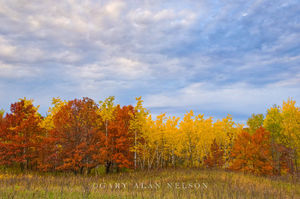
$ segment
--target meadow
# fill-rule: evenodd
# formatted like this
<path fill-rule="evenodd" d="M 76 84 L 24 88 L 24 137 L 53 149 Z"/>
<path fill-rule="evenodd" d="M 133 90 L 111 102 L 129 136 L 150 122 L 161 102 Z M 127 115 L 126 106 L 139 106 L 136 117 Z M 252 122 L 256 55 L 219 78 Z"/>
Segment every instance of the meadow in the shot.
<path fill-rule="evenodd" d="M 182 119 L 174 117 L 168 117 L 164 114 L 158 115 L 154 121 L 150 113 L 143 107 L 141 98 L 137 98 L 137 103 L 135 107 L 131 105 L 126 106 L 114 105 L 114 97 L 110 97 L 98 104 L 90 98 L 77 99 L 66 101 L 54 98 L 48 115 L 44 117 L 38 113 L 38 107 L 33 106 L 33 100 L 22 99 L 11 105 L 11 112 L 5 114 L 0 111 L 0 199 L 57 198 L 73 199 L 80 198 L 154 198 L 197 198 L 237 199 L 250 198 L 256 199 L 265 198 L 300 198 L 299 166 L 300 162 L 300 133 L 300 109 L 296 106 L 296 102 L 290 99 L 281 106 L 268 109 L 265 120 L 263 114 L 253 115 L 247 122 L 248 127 L 235 123 L 230 115 L 223 119 L 215 121 L 211 118 L 205 118 L 202 114 L 194 115 L 193 111 L 187 112 Z"/>
<path fill-rule="evenodd" d="M 88 199 L 105 198 L 109 199 L 114 198 L 176 198 L 180 199 L 187 198 L 206 198 L 229 199 L 251 198 L 256 199 L 263 198 L 267 199 L 274 198 L 286 198 L 293 199 L 300 198 L 300 180 L 292 176 L 276 177 L 262 177 L 246 174 L 221 170 L 199 169 L 188 169 L 166 169 L 151 171 L 143 171 L 112 173 L 108 174 L 100 173 L 95 173 L 88 175 L 77 175 L 70 173 L 39 173 L 15 174 L 2 171 L 0 175 L 0 198 L 6 199 L 49 198 L 64 198 L 68 199 L 73 198 L 84 198 Z"/>

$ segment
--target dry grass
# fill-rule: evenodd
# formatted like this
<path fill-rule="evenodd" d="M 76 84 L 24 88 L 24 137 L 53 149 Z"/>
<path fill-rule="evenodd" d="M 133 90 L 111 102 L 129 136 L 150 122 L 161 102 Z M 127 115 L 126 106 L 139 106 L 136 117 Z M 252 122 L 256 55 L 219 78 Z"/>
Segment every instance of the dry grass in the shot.
<path fill-rule="evenodd" d="M 158 198 L 176 198 L 180 199 L 187 198 L 203 198 L 232 199 L 251 198 L 256 199 L 263 198 L 267 199 L 274 198 L 300 198 L 300 182 L 290 177 L 280 178 L 267 178 L 222 171 L 216 170 L 182 169 L 169 169 L 167 170 L 144 172 L 130 172 L 93 176 L 77 176 L 69 174 L 56 175 L 50 174 L 25 174 L 27 175 L 0 174 L 0 198 L 27 198 L 54 198 L 52 199 L 63 198 L 69 199 L 78 198 L 149 198 L 153 199 Z"/>

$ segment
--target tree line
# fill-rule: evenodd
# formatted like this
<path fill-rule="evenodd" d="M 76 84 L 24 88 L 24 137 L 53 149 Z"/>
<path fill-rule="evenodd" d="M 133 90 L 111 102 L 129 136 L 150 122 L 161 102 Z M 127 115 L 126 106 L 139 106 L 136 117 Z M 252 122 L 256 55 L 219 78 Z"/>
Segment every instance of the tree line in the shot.
<path fill-rule="evenodd" d="M 214 121 L 212 117 L 206 117 L 202 114 L 194 115 L 193 111 L 187 112 L 182 119 L 178 117 L 168 117 L 164 114 L 160 114 L 154 120 L 148 110 L 144 107 L 141 97 L 136 98 L 136 105 L 121 106 L 114 103 L 114 97 L 109 97 L 97 103 L 89 98 L 76 99 L 68 101 L 57 98 L 53 98 L 51 107 L 45 117 L 38 112 L 38 107 L 33 106 L 33 101 L 24 98 L 12 104 L 8 113 L 0 112 L 0 166 L 5 167 L 18 168 L 22 170 L 55 171 L 70 171 L 76 173 L 89 173 L 100 166 L 104 167 L 107 173 L 125 168 L 139 170 L 165 168 L 171 167 L 216 168 L 239 171 L 261 175 L 283 175 L 288 173 L 297 174 L 300 160 L 300 109 L 292 99 L 283 102 L 282 106 L 274 106 L 268 109 L 266 114 L 254 114 L 247 120 L 247 127 L 241 124 L 235 123 L 230 115 L 222 119 Z"/>

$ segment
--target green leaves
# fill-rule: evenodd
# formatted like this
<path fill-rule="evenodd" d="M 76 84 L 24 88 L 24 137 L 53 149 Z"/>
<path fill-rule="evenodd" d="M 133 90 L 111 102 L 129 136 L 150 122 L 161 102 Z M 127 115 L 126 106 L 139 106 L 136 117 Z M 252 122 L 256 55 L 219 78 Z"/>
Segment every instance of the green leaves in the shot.
<path fill-rule="evenodd" d="M 250 117 L 247 121 L 247 125 L 249 126 L 249 132 L 250 134 L 254 134 L 259 127 L 263 126 L 264 119 L 264 115 L 262 114 L 252 114 L 251 119 Z"/>

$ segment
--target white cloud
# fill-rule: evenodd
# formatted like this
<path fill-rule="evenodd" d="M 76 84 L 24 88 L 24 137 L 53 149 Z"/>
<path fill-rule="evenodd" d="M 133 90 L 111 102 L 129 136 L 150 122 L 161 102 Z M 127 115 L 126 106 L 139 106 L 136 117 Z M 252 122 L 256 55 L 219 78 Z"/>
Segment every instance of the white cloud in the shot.
<path fill-rule="evenodd" d="M 253 110 L 261 110 L 259 105 L 289 95 L 297 96 L 297 85 L 299 85 L 299 76 L 293 75 L 299 66 L 299 53 L 295 49 L 299 42 L 298 21 L 293 20 L 277 23 L 282 13 L 290 14 L 287 6 L 284 11 L 274 3 L 267 10 L 265 1 L 258 0 L 253 3 L 234 1 L 230 3 L 207 1 L 179 1 L 145 0 L 139 1 L 105 0 L 101 1 L 85 0 L 40 1 L 36 0 L 29 1 L 12 0 L 8 1 L 0 1 L 0 21 L 1 25 L 0 38 L 0 77 L 7 79 L 24 78 L 40 75 L 46 82 L 42 89 L 52 87 L 52 91 L 72 96 L 94 96 L 98 94 L 117 95 L 122 92 L 128 95 L 148 95 L 146 102 L 152 107 L 162 107 L 166 106 L 179 107 L 199 106 L 209 108 L 239 111 L 250 104 Z M 268 12 L 279 10 L 278 15 L 274 16 Z M 11 95 L 19 95 L 17 91 L 12 91 Z M 293 29 L 285 28 L 288 23 Z M 40 82 L 33 82 L 28 88 Z M 4 79 L 1 83 L 8 84 Z M 244 38 L 239 42 L 240 37 Z"/>
<path fill-rule="evenodd" d="M 0 34 L 0 56 L 3 57 L 10 57 L 14 56 L 14 55 L 16 52 L 16 46 L 12 45 L 9 41 L 2 36 Z"/>
<path fill-rule="evenodd" d="M 117 57 L 115 58 L 111 58 L 111 60 L 105 62 L 99 63 L 90 64 L 74 67 L 70 66 L 71 75 L 76 79 L 78 79 L 80 82 L 82 78 L 85 79 L 100 81 L 107 80 L 137 80 L 143 78 L 151 73 L 150 69 L 148 68 L 147 64 L 138 61 L 123 57 Z"/>
<path fill-rule="evenodd" d="M 6 64 L 0 61 L 0 77 L 3 78 L 13 79 L 17 78 L 32 77 L 37 76 L 39 73 L 40 72 L 38 68 L 35 68 L 23 66 L 19 66 L 8 64 Z"/>
<path fill-rule="evenodd" d="M 111 2 L 105 5 L 105 9 L 106 13 L 113 17 L 114 18 L 116 18 L 120 16 L 122 10 L 125 6 L 125 3 L 122 1 L 114 1 L 112 2 Z"/>
<path fill-rule="evenodd" d="M 49 51 L 45 49 L 39 48 L 38 46 L 30 45 L 22 45 L 22 43 L 19 43 L 15 45 L 12 45 L 11 43 L 4 39 L 0 37 L 0 57 L 4 61 L 14 62 L 33 64 L 40 62 L 50 61 L 54 62 L 67 63 L 73 63 L 79 61 L 80 61 L 81 57 L 79 54 L 70 50 L 63 50 Z"/>
<path fill-rule="evenodd" d="M 82 56 L 81 56 L 77 53 L 67 50 L 63 51 L 55 53 L 54 53 L 47 58 L 47 59 L 54 60 L 58 62 L 72 63 L 77 62 L 81 60 Z"/>
<path fill-rule="evenodd" d="M 208 110 L 218 112 L 222 112 L 244 114 L 259 113 L 270 107 L 274 104 L 281 105 L 282 101 L 286 100 L 290 97 L 299 98 L 300 89 L 299 88 L 300 79 L 299 74 L 293 79 L 274 83 L 259 87 L 255 87 L 246 83 L 236 83 L 229 85 L 213 85 L 205 82 L 193 83 L 179 90 L 168 92 L 159 93 L 154 95 L 149 95 L 145 97 L 145 106 L 151 108 L 163 108 L 167 107 L 175 110 L 179 108 L 184 108 L 188 111 L 189 109 Z"/>

